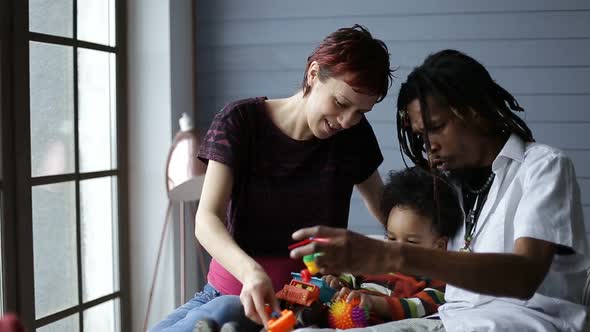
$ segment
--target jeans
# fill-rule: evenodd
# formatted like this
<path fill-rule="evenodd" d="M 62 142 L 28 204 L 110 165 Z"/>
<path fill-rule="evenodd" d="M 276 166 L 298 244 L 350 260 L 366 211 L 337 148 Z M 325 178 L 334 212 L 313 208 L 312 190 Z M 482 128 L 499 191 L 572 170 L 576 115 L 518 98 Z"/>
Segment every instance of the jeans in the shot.
<path fill-rule="evenodd" d="M 163 320 L 158 323 L 148 331 L 153 332 L 192 332 L 195 325 L 199 320 L 206 319 L 210 319 L 216 321 L 220 326 L 227 322 L 233 321 L 238 323 L 240 327 L 240 331 L 257 330 L 261 328 L 246 317 L 242 305 L 238 296 L 228 295 L 223 295 L 208 283 L 201 292 L 196 293 L 194 297 L 184 305 L 176 309 Z"/>

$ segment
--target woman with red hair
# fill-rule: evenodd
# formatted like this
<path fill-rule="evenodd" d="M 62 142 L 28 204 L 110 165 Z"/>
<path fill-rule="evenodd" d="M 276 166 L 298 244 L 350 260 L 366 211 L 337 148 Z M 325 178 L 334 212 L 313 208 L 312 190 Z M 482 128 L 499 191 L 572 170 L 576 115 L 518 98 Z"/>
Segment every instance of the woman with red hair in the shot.
<path fill-rule="evenodd" d="M 290 280 L 290 272 L 302 270 L 302 262 L 289 259 L 287 246 L 292 242 L 291 233 L 300 228 L 318 224 L 335 227 L 346 227 L 353 186 L 359 190 L 368 209 L 377 219 L 381 219 L 378 204 L 382 183 L 377 168 L 383 160 L 375 135 L 365 116 L 379 102 L 385 98 L 392 79 L 388 49 L 382 41 L 374 38 L 366 28 L 355 24 L 352 28 L 341 28 L 325 38 L 308 58 L 301 89 L 292 96 L 280 99 L 252 98 L 230 103 L 215 116 L 198 155 L 208 166 L 198 210 L 196 214 L 195 235 L 212 257 L 208 275 L 208 285 L 191 300 L 154 327 L 151 331 L 192 330 L 196 322 L 207 317 L 207 310 L 198 310 L 201 305 L 221 295 L 238 295 L 246 316 L 256 322 L 265 324 L 269 318 L 265 311 L 265 304 L 270 304 L 275 311 L 280 311 L 274 293 Z M 229 305 L 227 313 L 231 317 L 231 310 Z"/>

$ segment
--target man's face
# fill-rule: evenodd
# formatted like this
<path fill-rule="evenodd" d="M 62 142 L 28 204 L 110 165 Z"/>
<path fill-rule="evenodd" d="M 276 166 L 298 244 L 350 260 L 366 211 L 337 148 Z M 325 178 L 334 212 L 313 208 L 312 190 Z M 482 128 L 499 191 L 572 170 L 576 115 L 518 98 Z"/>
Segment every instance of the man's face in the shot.
<path fill-rule="evenodd" d="M 486 158 L 483 146 L 483 136 L 477 133 L 474 128 L 469 128 L 448 108 L 441 107 L 434 103 L 432 98 L 428 98 L 430 112 L 430 127 L 428 132 L 428 136 L 430 143 L 430 154 L 429 159 L 433 166 L 443 171 L 470 167 L 476 167 L 485 166 Z M 419 99 L 416 99 L 408 104 L 407 111 L 413 133 L 424 136 L 425 132 Z"/>

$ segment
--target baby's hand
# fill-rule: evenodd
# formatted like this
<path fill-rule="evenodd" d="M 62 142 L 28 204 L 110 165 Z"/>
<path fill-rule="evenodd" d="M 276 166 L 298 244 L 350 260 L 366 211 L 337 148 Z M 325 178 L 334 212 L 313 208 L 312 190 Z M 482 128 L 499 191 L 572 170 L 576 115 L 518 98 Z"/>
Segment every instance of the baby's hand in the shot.
<path fill-rule="evenodd" d="M 338 290 L 342 288 L 342 285 L 338 277 L 333 275 L 324 275 L 322 278 L 322 280 L 324 280 L 328 286 L 334 289 Z"/>
<path fill-rule="evenodd" d="M 372 299 L 373 297 L 360 291 L 356 290 L 351 290 L 348 288 L 344 287 L 338 292 L 337 292 L 334 298 L 334 301 L 343 300 L 349 303 L 355 300 L 359 300 L 359 306 L 367 308 L 370 312 L 373 308 L 373 303 Z"/>

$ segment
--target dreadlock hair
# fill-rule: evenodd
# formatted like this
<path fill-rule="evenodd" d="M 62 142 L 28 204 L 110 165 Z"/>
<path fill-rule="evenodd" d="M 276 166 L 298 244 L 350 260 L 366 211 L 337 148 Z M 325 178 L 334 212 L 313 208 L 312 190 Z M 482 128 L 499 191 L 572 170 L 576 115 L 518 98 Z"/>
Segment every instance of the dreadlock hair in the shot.
<path fill-rule="evenodd" d="M 387 219 L 392 209 L 397 207 L 410 210 L 419 215 L 429 219 L 432 229 L 440 236 L 445 236 L 451 238 L 455 236 L 463 221 L 463 213 L 461 209 L 456 191 L 441 172 L 434 170 L 430 173 L 418 167 L 412 167 L 398 172 L 390 171 L 381 197 L 380 208 L 381 215 Z"/>
<path fill-rule="evenodd" d="M 515 112 L 525 111 L 510 93 L 494 81 L 484 66 L 474 59 L 460 51 L 448 49 L 429 55 L 421 65 L 413 69 L 406 81 L 401 86 L 397 101 L 397 132 L 403 159 L 406 154 L 418 166 L 429 167 L 428 161 L 424 157 L 423 152 L 430 153 L 430 147 L 427 134 L 430 128 L 429 121 L 430 117 L 427 98 L 431 97 L 441 106 L 447 107 L 462 121 L 487 135 L 502 136 L 506 137 L 513 133 L 521 137 L 525 141 L 533 143 L 534 139 L 531 131 L 525 123 Z M 406 110 L 409 103 L 418 98 L 425 129 L 424 137 L 412 132 Z"/>

